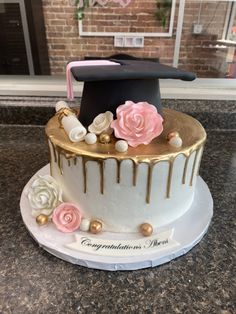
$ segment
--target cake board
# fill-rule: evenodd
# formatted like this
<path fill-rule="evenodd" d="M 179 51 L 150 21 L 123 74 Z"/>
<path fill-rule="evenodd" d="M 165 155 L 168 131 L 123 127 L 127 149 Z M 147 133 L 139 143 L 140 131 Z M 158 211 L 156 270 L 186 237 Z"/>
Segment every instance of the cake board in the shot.
<path fill-rule="evenodd" d="M 187 253 L 190 250 L 199 242 L 207 231 L 213 214 L 213 201 L 208 187 L 202 178 L 198 175 L 194 199 L 192 205 L 186 213 L 171 223 L 155 230 L 152 236 L 148 237 L 143 237 L 139 234 L 133 233 L 117 234 L 119 233 L 103 232 L 96 235 L 92 235 L 86 232 L 78 231 L 71 233 L 63 233 L 57 230 L 54 224 L 50 223 L 44 226 L 37 225 L 35 219 L 31 214 L 31 210 L 26 193 L 27 190 L 38 175 L 43 175 L 51 173 L 49 164 L 39 170 L 29 181 L 26 185 L 22 193 L 20 202 L 21 214 L 24 222 L 29 232 L 36 242 L 45 250 L 51 254 L 59 258 L 74 264 L 91 268 L 113 271 L 120 270 L 132 270 L 158 266 Z M 94 246 L 90 246 L 91 242 Z"/>

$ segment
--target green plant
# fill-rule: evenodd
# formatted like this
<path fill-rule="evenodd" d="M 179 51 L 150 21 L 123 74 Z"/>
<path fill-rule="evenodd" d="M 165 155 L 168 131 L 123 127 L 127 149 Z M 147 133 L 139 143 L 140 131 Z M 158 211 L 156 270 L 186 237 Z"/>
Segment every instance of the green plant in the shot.
<path fill-rule="evenodd" d="M 158 21 L 161 21 L 162 27 L 165 28 L 167 23 L 167 20 L 170 15 L 170 13 L 172 5 L 172 0 L 156 0 L 156 2 L 157 12 L 155 12 L 155 16 Z"/>
<path fill-rule="evenodd" d="M 83 20 L 84 16 L 84 13 L 85 9 L 89 7 L 90 6 L 90 2 L 89 0 L 85 0 L 81 1 L 82 0 L 77 0 L 75 1 L 76 9 L 75 14 L 75 18 L 79 20 Z M 81 7 L 81 3 L 82 1 L 83 5 Z"/>

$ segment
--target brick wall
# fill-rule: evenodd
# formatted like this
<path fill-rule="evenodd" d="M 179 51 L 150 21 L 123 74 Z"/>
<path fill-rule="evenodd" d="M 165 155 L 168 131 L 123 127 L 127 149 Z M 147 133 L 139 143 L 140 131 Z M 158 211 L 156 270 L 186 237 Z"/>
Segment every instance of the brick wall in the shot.
<path fill-rule="evenodd" d="M 61 74 L 65 72 L 65 66 L 68 60 L 82 59 L 86 56 L 96 56 L 103 57 L 118 53 L 123 53 L 130 54 L 137 57 L 154 58 L 159 58 L 161 62 L 166 64 L 171 65 L 173 61 L 176 27 L 177 21 L 178 3 L 176 9 L 174 27 L 174 32 L 172 38 L 144 38 L 144 48 L 118 48 L 114 47 L 114 37 L 79 37 L 78 23 L 74 16 L 75 11 L 75 7 L 72 0 L 43 0 L 43 5 L 48 46 L 51 70 L 51 74 Z M 201 21 L 204 26 L 204 33 L 201 35 L 192 35 L 192 26 L 193 22 L 197 22 L 197 18 L 199 10 L 199 2 L 197 3 L 186 1 L 185 17 L 184 21 L 180 55 L 180 68 L 195 71 L 199 76 L 204 77 L 211 76 L 218 77 L 224 75 L 224 70 L 222 64 L 220 64 L 220 71 L 214 67 L 218 62 L 222 63 L 222 51 L 220 54 L 216 49 L 202 48 L 202 46 L 208 47 L 210 43 L 215 43 L 217 36 L 221 36 L 223 28 L 226 9 L 226 3 L 216 2 L 203 4 L 202 8 Z M 121 8 L 116 3 L 110 3 L 107 8 L 96 7 L 86 10 L 83 22 L 83 31 L 136 32 L 144 32 L 163 31 L 159 21 L 154 18 L 155 4 L 155 0 L 132 0 L 131 4 L 125 8 Z"/>
<path fill-rule="evenodd" d="M 113 2 L 109 3 L 109 6 L 104 7 L 96 6 L 90 9 L 86 10 L 85 18 L 83 22 L 85 31 L 112 32 L 163 32 L 160 21 L 155 19 L 156 5 L 154 0 L 149 0 L 143 1 L 137 0 L 133 0 L 127 7 L 123 8 L 118 4 Z"/>

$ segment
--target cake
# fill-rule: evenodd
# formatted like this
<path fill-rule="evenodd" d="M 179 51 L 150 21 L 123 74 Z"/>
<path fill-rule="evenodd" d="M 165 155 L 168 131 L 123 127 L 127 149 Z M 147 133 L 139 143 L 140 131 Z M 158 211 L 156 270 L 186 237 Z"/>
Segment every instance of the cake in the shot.
<path fill-rule="evenodd" d="M 184 253 L 200 240 L 207 228 L 212 215 L 212 202 L 207 186 L 200 187 L 204 198 L 208 198 L 206 209 L 199 223 L 190 227 L 189 223 L 197 217 L 199 209 L 197 205 L 196 186 L 202 184 L 198 178 L 201 159 L 206 138 L 205 130 L 199 122 L 190 116 L 172 109 L 162 108 L 158 78 L 172 78 L 186 80 L 194 80 L 194 74 L 152 62 L 128 60 L 102 60 L 72 62 L 67 65 L 67 82 L 68 98 L 73 99 L 72 74 L 77 81 L 84 81 L 84 88 L 80 107 L 71 109 L 65 101 L 59 101 L 56 105 L 56 112 L 46 125 L 46 132 L 50 156 L 50 173 L 35 175 L 25 190 L 32 217 L 23 218 L 34 238 L 40 237 L 39 243 L 52 253 L 57 255 L 54 241 L 57 237 L 58 246 L 67 247 L 66 255 L 60 251 L 58 256 L 71 261 L 70 250 L 75 249 L 81 253 L 81 246 L 76 248 L 68 244 L 72 239 L 66 235 L 87 235 L 86 240 L 93 251 L 88 254 L 100 254 L 101 248 L 112 250 L 103 254 L 113 256 L 125 254 L 123 249 L 139 249 L 144 251 L 140 253 L 131 252 L 131 255 L 139 254 L 140 258 L 146 257 L 147 242 L 126 243 L 127 239 L 154 239 L 155 247 L 148 246 L 149 249 L 166 249 L 170 256 L 167 260 Z M 89 244 L 94 238 L 88 237 L 95 236 L 108 242 L 117 237 L 127 244 Z M 178 253 L 170 251 L 173 244 L 180 247 Z M 76 255 L 74 262 L 82 264 L 81 257 Z M 161 254 L 159 264 L 164 261 Z M 117 270 L 116 260 L 112 260 Z M 177 240 L 173 242 L 173 233 Z M 186 243 L 187 232 L 189 237 Z M 45 228 L 40 229 L 43 224 Z"/>
<path fill-rule="evenodd" d="M 202 126 L 193 118 L 175 110 L 163 109 L 164 129 L 161 135 L 155 139 L 148 145 L 140 145 L 136 147 L 129 147 L 125 153 L 115 151 L 115 140 L 114 136 L 109 143 L 105 144 L 98 142 L 89 146 L 85 141 L 76 144 L 71 142 L 60 125 L 56 116 L 49 121 L 46 127 L 46 132 L 50 149 L 50 160 L 51 174 L 63 190 L 64 200 L 77 205 L 83 213 L 84 217 L 90 221 L 95 220 L 101 221 L 104 231 L 119 232 L 139 232 L 140 226 L 144 223 L 149 223 L 155 230 L 175 220 L 186 212 L 193 201 L 195 185 L 206 135 Z M 170 145 L 167 139 L 168 134 L 174 131 L 178 132 L 183 142 L 182 147 L 175 147 Z"/>

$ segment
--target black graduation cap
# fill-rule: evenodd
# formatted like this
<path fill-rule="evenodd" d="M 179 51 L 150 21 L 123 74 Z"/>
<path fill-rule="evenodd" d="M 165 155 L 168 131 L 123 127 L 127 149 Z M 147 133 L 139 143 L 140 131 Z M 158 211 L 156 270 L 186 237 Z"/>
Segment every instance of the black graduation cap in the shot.
<path fill-rule="evenodd" d="M 155 62 L 150 61 L 130 60 L 110 60 L 119 64 L 117 65 L 101 65 L 72 67 L 71 71 L 74 77 L 78 81 L 84 81 L 84 86 L 80 109 L 80 115 L 79 119 L 84 126 L 89 126 L 97 115 L 106 111 L 111 111 L 115 116 L 116 112 L 116 109 L 119 105 L 124 104 L 128 100 L 135 102 L 145 101 L 155 106 L 160 114 L 162 114 L 162 110 L 159 83 L 159 78 L 166 79 L 179 79 L 187 81 L 191 81 L 196 78 L 195 74 L 181 70 Z"/>

